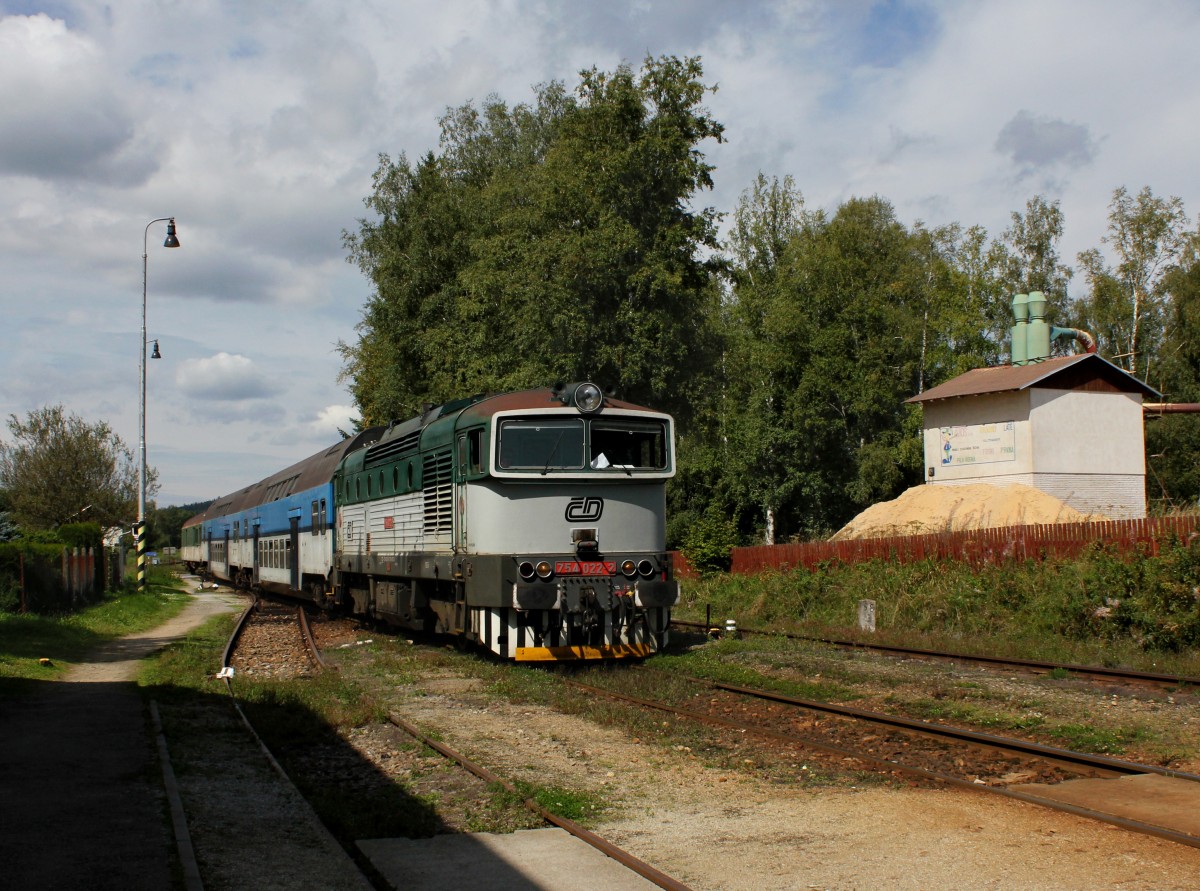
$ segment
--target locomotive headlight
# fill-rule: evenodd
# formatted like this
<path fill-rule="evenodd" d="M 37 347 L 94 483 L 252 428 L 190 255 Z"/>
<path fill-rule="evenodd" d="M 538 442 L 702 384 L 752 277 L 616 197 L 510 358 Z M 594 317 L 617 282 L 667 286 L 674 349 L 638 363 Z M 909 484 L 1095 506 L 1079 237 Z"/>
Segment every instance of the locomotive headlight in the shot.
<path fill-rule="evenodd" d="M 638 565 L 638 570 L 641 575 L 648 577 L 653 576 L 655 569 L 653 563 L 648 559 L 642 559 Z"/>
<path fill-rule="evenodd" d="M 519 573 L 522 579 L 529 581 L 534 578 L 536 573 L 534 565 L 528 561 L 523 561 L 518 565 Z"/>
<path fill-rule="evenodd" d="M 621 563 L 621 572 L 628 577 L 632 577 L 635 575 L 637 567 L 633 560 L 627 559 Z"/>
<path fill-rule="evenodd" d="M 604 397 L 599 387 L 589 382 L 580 384 L 574 391 L 574 403 L 581 412 L 590 413 L 594 412 L 601 407 Z"/>
<path fill-rule="evenodd" d="M 552 564 L 548 561 L 543 560 L 538 562 L 535 568 L 536 575 L 544 580 L 549 578 L 552 573 Z"/>

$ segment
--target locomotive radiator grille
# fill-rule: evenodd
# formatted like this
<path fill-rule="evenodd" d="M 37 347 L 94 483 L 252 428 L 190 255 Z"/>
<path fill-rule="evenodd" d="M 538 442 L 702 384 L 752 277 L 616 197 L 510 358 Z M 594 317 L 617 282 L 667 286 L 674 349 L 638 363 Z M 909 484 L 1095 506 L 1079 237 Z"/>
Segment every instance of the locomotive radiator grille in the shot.
<path fill-rule="evenodd" d="M 427 534 L 452 531 L 453 517 L 452 454 L 448 451 L 442 453 L 426 456 L 423 465 L 424 530 Z"/>

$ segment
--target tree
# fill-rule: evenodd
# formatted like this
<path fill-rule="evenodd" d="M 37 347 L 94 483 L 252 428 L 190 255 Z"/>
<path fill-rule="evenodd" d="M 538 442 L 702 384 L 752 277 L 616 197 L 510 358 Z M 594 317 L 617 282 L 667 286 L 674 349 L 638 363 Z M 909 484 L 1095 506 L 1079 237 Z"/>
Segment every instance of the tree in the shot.
<path fill-rule="evenodd" d="M 104 421 L 90 424 L 57 405 L 31 411 L 25 421 L 11 414 L 7 425 L 14 441 L 0 444 L 0 486 L 7 490 L 12 519 L 25 530 L 51 530 L 69 521 L 91 521 L 106 526 L 127 524 L 135 519 L 138 496 L 138 466 L 133 453 Z M 147 493 L 152 494 L 158 490 L 157 474 L 151 469 L 147 475 Z"/>
<path fill-rule="evenodd" d="M 722 127 L 699 106 L 706 92 L 699 59 L 647 59 L 639 73 L 624 65 L 614 72 L 584 71 L 574 96 L 568 97 L 558 83 L 539 88 L 537 103 L 510 108 L 493 97 L 480 114 L 467 105 L 442 119 L 442 154 L 427 156 L 417 167 L 382 159 L 368 203 L 379 219 L 360 221 L 358 234 L 345 236 L 352 258 L 376 284 L 354 344 L 343 344 L 344 371 L 366 422 L 382 421 L 419 406 L 477 392 L 589 377 L 626 398 L 685 413 L 684 384 L 706 358 L 707 307 L 714 301 L 713 261 L 702 256 L 716 247 L 714 210 L 693 211 L 694 194 L 713 185 L 698 143 L 722 137 Z"/>
<path fill-rule="evenodd" d="M 1186 245 L 1186 220 L 1182 202 L 1178 197 L 1156 198 L 1147 185 L 1136 197 L 1131 197 L 1125 187 L 1116 188 L 1109 206 L 1109 234 L 1102 239 L 1116 254 L 1116 267 L 1109 267 L 1098 248 L 1082 252 L 1078 258 L 1088 280 L 1090 291 L 1079 307 L 1085 324 L 1098 333 L 1101 350 L 1132 373 L 1149 373 L 1149 367 L 1161 344 L 1166 306 L 1165 276 L 1174 268 Z"/>
<path fill-rule="evenodd" d="M 1052 318 L 1063 320 L 1067 297 L 1067 288 L 1074 271 L 1061 262 L 1057 248 L 1064 231 L 1064 220 L 1059 201 L 1048 201 L 1039 194 L 1027 200 L 1024 214 L 1014 211 L 1011 215 L 1011 225 L 1003 234 L 1002 239 L 993 246 L 992 261 L 1010 297 L 1014 294 L 1041 291 L 1047 296 L 1047 308 Z"/>
<path fill-rule="evenodd" d="M 1169 298 L 1160 357 L 1153 376 L 1148 382 L 1161 391 L 1167 402 L 1200 402 L 1200 232 L 1194 230 L 1188 234 L 1178 265 L 1164 277 L 1163 287 Z M 1171 414 L 1159 418 L 1149 417 L 1147 427 L 1148 489 L 1152 498 L 1160 499 L 1171 505 L 1195 505 L 1200 499 L 1200 416 L 1189 414 Z"/>
<path fill-rule="evenodd" d="M 908 232 L 896 219 L 891 205 L 879 198 L 851 199 L 829 219 L 821 212 L 807 213 L 788 180 L 768 184 L 761 177 L 753 190 L 743 195 L 730 245 L 734 282 L 726 311 L 729 346 L 726 363 L 728 389 L 725 458 L 731 498 L 768 541 L 785 534 L 814 534 L 835 528 L 871 501 L 894 496 L 916 473 L 904 441 L 913 434 L 903 400 L 915 392 L 921 366 L 930 281 L 943 276 L 927 274 L 927 241 Z"/>

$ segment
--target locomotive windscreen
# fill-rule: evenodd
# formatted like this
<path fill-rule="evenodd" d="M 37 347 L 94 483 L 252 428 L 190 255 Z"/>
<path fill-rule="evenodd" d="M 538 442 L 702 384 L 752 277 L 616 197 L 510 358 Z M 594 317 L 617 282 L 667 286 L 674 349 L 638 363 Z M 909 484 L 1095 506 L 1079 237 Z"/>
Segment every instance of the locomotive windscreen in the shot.
<path fill-rule="evenodd" d="M 542 419 L 507 419 L 500 424 L 498 464 L 502 470 L 579 470 L 587 466 L 594 470 L 664 470 L 668 468 L 668 437 L 666 424 L 660 422 L 619 418 L 605 419 Z"/>
<path fill-rule="evenodd" d="M 606 421 L 596 420 L 591 425 L 589 465 L 594 468 L 614 467 L 621 469 L 664 470 L 667 466 L 665 425 L 659 422 Z"/>
<path fill-rule="evenodd" d="M 539 470 L 560 469 L 579 469 L 583 468 L 584 442 L 584 423 L 582 419 L 541 419 L 537 420 L 507 420 L 500 425 L 499 466 L 503 469 L 535 469 Z"/>

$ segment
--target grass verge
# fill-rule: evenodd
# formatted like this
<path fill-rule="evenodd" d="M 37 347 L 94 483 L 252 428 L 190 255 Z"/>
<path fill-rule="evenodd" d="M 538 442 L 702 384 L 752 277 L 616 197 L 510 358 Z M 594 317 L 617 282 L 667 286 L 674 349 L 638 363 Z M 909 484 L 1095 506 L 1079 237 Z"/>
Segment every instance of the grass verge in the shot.
<path fill-rule="evenodd" d="M 154 567 L 149 575 L 147 592 L 140 594 L 129 584 L 119 591 L 106 593 L 101 601 L 76 613 L 64 615 L 49 615 L 0 613 L 0 678 L 33 681 L 53 680 L 61 676 L 72 664 L 83 660 L 96 646 L 107 641 L 153 628 L 179 613 L 186 604 L 182 582 L 165 567 Z M 7 684 L 10 689 L 21 685 Z"/>

